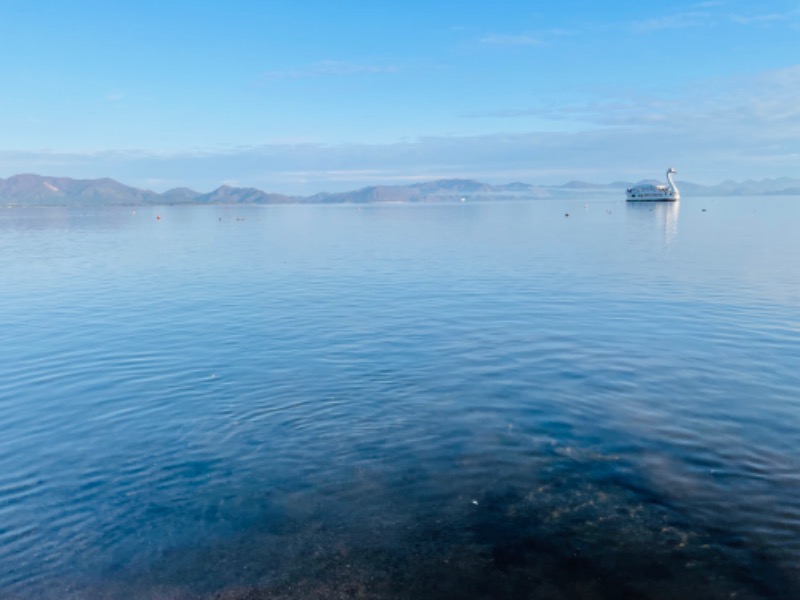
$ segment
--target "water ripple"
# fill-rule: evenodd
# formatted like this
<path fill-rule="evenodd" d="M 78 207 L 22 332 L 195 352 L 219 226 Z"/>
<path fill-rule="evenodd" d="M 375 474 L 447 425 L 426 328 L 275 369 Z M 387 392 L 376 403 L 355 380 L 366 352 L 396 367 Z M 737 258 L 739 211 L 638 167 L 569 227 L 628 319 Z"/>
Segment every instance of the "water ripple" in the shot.
<path fill-rule="evenodd" d="M 146 214 L 26 215 L 1 220 L 0 254 L 30 257 L 6 269 L 0 309 L 0 598 L 98 598 L 398 597 L 722 597 L 784 598 L 800 595 L 800 405 L 796 350 L 800 345 L 800 308 L 791 275 L 799 244 L 786 219 L 761 222 L 735 234 L 752 244 L 780 244 L 782 269 L 762 267 L 769 255 L 745 256 L 737 241 L 721 236 L 710 253 L 703 223 L 681 213 L 681 228 L 664 237 L 667 213 L 583 210 L 567 223 L 556 201 L 527 204 L 433 207 L 246 208 L 246 221 L 231 221 L 228 208 L 167 209 L 158 224 Z"/>

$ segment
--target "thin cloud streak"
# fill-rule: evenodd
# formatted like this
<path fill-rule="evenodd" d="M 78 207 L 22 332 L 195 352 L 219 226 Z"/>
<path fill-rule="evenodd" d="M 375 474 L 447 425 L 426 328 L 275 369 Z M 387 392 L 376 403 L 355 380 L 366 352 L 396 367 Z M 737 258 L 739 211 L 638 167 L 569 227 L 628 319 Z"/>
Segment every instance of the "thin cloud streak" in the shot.
<path fill-rule="evenodd" d="M 323 77 L 333 77 L 397 73 L 400 69 L 394 66 L 386 66 L 344 62 L 333 60 L 324 60 L 304 67 L 293 69 L 270 71 L 261 76 L 261 80 L 301 79 Z"/>
<path fill-rule="evenodd" d="M 774 13 L 752 14 L 732 13 L 708 10 L 724 6 L 722 3 L 703 3 L 695 6 L 696 10 L 685 11 L 632 23 L 630 27 L 635 33 L 646 34 L 664 30 L 673 30 L 704 27 L 710 27 L 728 23 L 744 26 L 765 25 L 792 21 L 797 15 L 797 11 L 792 11 L 785 13 Z"/>
<path fill-rule="evenodd" d="M 633 31 L 640 34 L 645 34 L 663 30 L 691 28 L 705 26 L 709 24 L 713 17 L 712 13 L 705 11 L 689 11 L 636 22 L 632 24 Z"/>
<path fill-rule="evenodd" d="M 759 24 L 785 21 L 789 20 L 791 16 L 784 14 L 772 14 L 750 15 L 729 14 L 729 19 L 734 22 L 742 25 Z"/>
<path fill-rule="evenodd" d="M 526 34 L 490 34 L 479 39 L 479 42 L 483 44 L 504 46 L 540 46 L 544 44 L 544 42 L 537 38 Z"/>
<path fill-rule="evenodd" d="M 795 132 L 800 125 L 800 65 L 789 68 L 765 72 L 746 77 L 719 78 L 673 93 L 670 97 L 626 95 L 620 98 L 603 99 L 599 97 L 594 102 L 557 104 L 551 103 L 545 106 L 532 106 L 516 109 L 502 109 L 465 114 L 465 118 L 485 118 L 508 119 L 536 117 L 554 121 L 579 121 L 588 125 L 604 127 L 632 127 L 666 123 L 672 128 L 696 127 L 716 123 L 723 129 L 751 129 L 755 132 L 780 137 L 788 131 Z"/>

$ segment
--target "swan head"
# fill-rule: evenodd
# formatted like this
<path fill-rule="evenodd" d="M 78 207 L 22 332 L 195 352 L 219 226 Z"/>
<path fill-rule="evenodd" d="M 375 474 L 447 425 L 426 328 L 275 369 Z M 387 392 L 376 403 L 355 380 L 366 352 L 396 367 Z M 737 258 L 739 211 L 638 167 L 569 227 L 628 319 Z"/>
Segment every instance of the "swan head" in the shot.
<path fill-rule="evenodd" d="M 667 171 L 667 173 L 676 174 L 677 172 L 673 167 L 669 167 Z"/>

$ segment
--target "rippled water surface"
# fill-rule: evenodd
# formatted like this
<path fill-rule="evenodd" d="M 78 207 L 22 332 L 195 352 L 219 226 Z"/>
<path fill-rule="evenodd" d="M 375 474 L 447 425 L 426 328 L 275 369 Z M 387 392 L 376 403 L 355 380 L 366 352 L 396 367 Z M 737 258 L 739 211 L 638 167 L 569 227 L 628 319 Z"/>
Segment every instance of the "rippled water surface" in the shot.
<path fill-rule="evenodd" d="M 504 204 L 66 209 L 0 208 L 0 598 L 122 599 L 389 598 L 800 598 L 800 198 L 686 199 L 679 205 L 645 205 L 578 197 Z"/>

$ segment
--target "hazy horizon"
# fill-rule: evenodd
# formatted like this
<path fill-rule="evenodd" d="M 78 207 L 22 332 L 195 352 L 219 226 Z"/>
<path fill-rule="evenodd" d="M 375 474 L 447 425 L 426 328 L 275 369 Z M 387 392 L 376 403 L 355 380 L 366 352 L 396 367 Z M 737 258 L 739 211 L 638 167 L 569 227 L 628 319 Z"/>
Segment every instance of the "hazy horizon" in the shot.
<path fill-rule="evenodd" d="M 494 183 L 465 178 L 454 178 L 395 183 L 387 182 L 335 190 L 321 189 L 305 194 L 287 194 L 271 189 L 222 185 L 211 189 L 194 189 L 187 186 L 177 186 L 167 189 L 142 188 L 107 177 L 81 179 L 63 175 L 47 175 L 36 173 L 19 173 L 5 178 L 0 177 L 0 184 L 15 179 L 13 194 L 19 199 L 26 191 L 36 196 L 42 184 L 55 192 L 60 192 L 69 197 L 74 193 L 71 187 L 74 183 L 98 183 L 97 192 L 102 194 L 104 182 L 111 181 L 130 189 L 131 193 L 153 193 L 160 195 L 188 190 L 202 197 L 211 195 L 227 187 L 233 190 L 252 190 L 266 194 L 306 200 L 319 196 L 349 196 L 366 190 L 423 189 L 433 196 L 440 194 L 467 194 L 473 199 L 479 199 L 481 194 L 494 193 L 485 190 L 477 192 L 464 188 L 474 186 L 488 186 L 487 190 L 512 192 L 518 189 L 514 186 L 522 186 L 531 193 L 539 192 L 549 194 L 561 191 L 567 192 L 585 189 L 599 194 L 622 192 L 620 186 L 659 182 L 659 177 L 626 182 L 622 181 L 608 182 L 571 180 L 549 185 L 532 182 L 510 181 Z M 692 190 L 695 195 L 703 197 L 762 194 L 795 195 L 800 184 L 800 179 L 785 176 L 758 180 L 728 180 L 709 185 L 688 181 L 679 181 L 680 186 Z M 46 181 L 55 182 L 65 180 L 72 182 L 67 188 L 59 190 Z M 374 202 L 398 202 L 397 196 Z M 21 189 L 19 179 L 28 179 Z M 0 199 L 3 199 L 4 188 L 0 185 Z M 732 194 L 732 186 L 742 187 Z M 79 187 L 79 193 L 85 193 L 86 187 Z"/>

